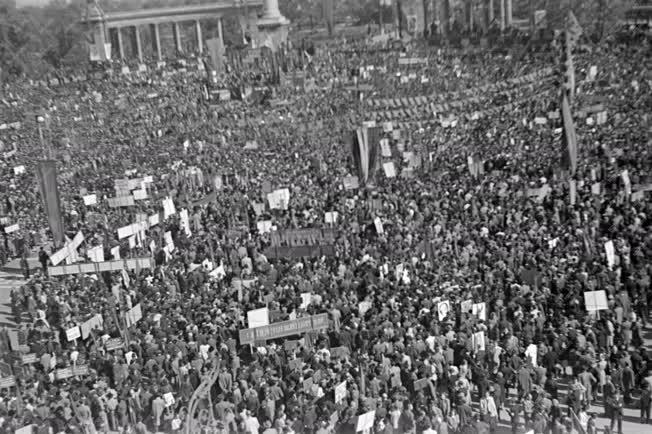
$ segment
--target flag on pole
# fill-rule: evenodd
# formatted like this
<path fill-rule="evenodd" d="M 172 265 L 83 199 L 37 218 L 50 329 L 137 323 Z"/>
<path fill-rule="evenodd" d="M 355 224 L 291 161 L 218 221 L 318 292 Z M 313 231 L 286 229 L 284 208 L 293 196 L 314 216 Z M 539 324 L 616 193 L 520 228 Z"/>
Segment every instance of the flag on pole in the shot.
<path fill-rule="evenodd" d="M 569 37 L 569 41 L 571 42 L 571 50 L 574 48 L 583 32 L 583 29 L 575 16 L 572 11 L 569 11 L 566 20 L 566 31 Z"/>
<path fill-rule="evenodd" d="M 380 136 L 382 133 L 382 127 L 366 127 L 358 128 L 353 135 L 352 146 L 352 152 L 354 165 L 358 173 L 358 176 L 362 183 L 366 183 L 369 179 L 376 171 L 379 159 L 378 157 L 379 151 Z"/>
<path fill-rule="evenodd" d="M 65 236 L 63 222 L 61 213 L 60 198 L 58 190 L 56 167 L 56 162 L 52 160 L 39 161 L 37 172 L 38 182 L 41 195 L 43 199 L 45 210 L 47 214 L 50 227 L 52 232 L 55 245 L 58 248 L 64 245 Z"/>
<path fill-rule="evenodd" d="M 574 49 L 579 39 L 583 32 L 583 30 L 572 11 L 569 11 L 565 22 L 564 43 L 564 53 L 562 53 L 565 60 L 566 84 L 570 90 L 569 98 L 572 103 L 575 93 L 575 76 L 573 54 Z"/>
<path fill-rule="evenodd" d="M 561 115 L 563 123 L 562 146 L 563 144 L 562 155 L 562 167 L 569 169 L 572 175 L 576 172 L 577 164 L 577 142 L 574 123 L 569 103 L 568 93 L 564 90 L 561 91 Z"/>

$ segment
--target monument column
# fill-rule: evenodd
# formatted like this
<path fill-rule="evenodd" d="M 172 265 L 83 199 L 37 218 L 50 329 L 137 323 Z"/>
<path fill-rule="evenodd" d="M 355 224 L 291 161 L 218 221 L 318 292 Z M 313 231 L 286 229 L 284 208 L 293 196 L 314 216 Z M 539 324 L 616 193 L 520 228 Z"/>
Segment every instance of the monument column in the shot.
<path fill-rule="evenodd" d="M 266 17 L 277 17 L 281 16 L 280 10 L 278 4 L 278 0 L 264 0 L 263 3 L 263 16 Z"/>
<path fill-rule="evenodd" d="M 488 4 L 488 25 L 489 27 L 494 19 L 494 0 L 487 0 Z"/>
<path fill-rule="evenodd" d="M 223 47 L 224 45 L 223 32 L 222 23 L 222 19 L 220 16 L 217 21 L 217 27 L 218 37 Z"/>
<path fill-rule="evenodd" d="M 199 20 L 195 20 L 195 26 L 197 41 L 197 45 L 199 54 L 203 53 L 203 40 L 202 35 L 201 24 Z"/>
<path fill-rule="evenodd" d="M 124 60 L 125 56 L 124 55 L 124 49 L 123 42 L 122 38 L 121 27 L 117 27 L 116 30 L 117 34 L 118 52 L 121 60 Z"/>
<path fill-rule="evenodd" d="M 507 0 L 499 0 L 500 4 L 500 26 L 501 32 L 505 30 L 505 23 L 506 25 L 505 18 L 505 1 Z"/>
<path fill-rule="evenodd" d="M 469 31 L 472 31 L 474 24 L 474 4 L 473 0 L 468 0 L 468 19 L 467 17 L 468 23 Z"/>
<path fill-rule="evenodd" d="M 283 43 L 287 41 L 288 28 L 289 22 L 281 13 L 278 6 L 278 0 L 263 0 L 263 16 L 259 19 L 257 23 L 259 39 L 258 42 L 259 46 L 267 46 L 274 51 Z"/>
<path fill-rule="evenodd" d="M 178 53 L 180 53 L 184 50 L 182 50 L 181 41 L 181 36 L 180 27 L 178 22 L 174 22 L 173 25 L 173 31 L 175 43 L 175 46 Z"/>
<path fill-rule="evenodd" d="M 134 32 L 134 38 L 136 50 L 137 55 L 140 63 L 144 62 L 143 61 L 143 55 L 142 46 L 139 28 L 138 26 L 133 26 Z"/>
<path fill-rule="evenodd" d="M 512 0 L 505 0 L 506 4 L 505 8 L 506 10 L 506 26 L 509 27 L 512 25 L 512 18 L 513 20 L 512 11 Z"/>
<path fill-rule="evenodd" d="M 162 60 L 162 55 L 160 39 L 160 31 L 158 22 L 150 25 L 151 32 L 152 36 L 152 40 L 153 48 L 157 56 L 157 60 L 160 61 Z"/>

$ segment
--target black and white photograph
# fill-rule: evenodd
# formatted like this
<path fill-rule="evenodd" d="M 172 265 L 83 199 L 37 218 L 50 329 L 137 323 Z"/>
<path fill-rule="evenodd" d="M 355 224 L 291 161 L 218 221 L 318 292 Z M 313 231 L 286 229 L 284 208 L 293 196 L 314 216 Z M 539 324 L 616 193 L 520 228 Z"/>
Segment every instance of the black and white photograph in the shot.
<path fill-rule="evenodd" d="M 0 434 L 652 434 L 652 0 L 0 0 Z"/>

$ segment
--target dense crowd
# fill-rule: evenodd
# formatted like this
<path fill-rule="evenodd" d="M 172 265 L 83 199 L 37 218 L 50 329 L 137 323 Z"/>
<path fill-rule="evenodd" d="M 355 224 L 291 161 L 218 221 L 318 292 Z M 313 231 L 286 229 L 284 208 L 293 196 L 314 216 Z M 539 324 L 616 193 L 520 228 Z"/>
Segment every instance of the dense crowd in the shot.
<path fill-rule="evenodd" d="M 3 256 L 9 260 L 51 240 L 46 211 L 34 182 L 36 162 L 46 156 L 57 160 L 59 189 L 68 241 L 81 231 L 85 239 L 72 257 L 83 264 L 100 245 L 105 259 L 152 257 L 152 268 L 50 277 L 52 244 L 38 254 L 44 266 L 33 270 L 23 261 L 28 282 L 12 292 L 12 310 L 20 332 L 0 333 L 1 377 L 14 376 L 15 384 L 0 391 L 0 433 L 33 425 L 33 432 L 181 432 L 192 419 L 191 433 L 356 433 L 488 433 L 504 422 L 516 433 L 597 432 L 591 405 L 599 404 L 620 433 L 624 406 L 639 406 L 642 423 L 649 423 L 652 387 L 652 362 L 644 344 L 652 270 L 650 113 L 652 106 L 649 42 L 584 44 L 575 56 L 577 91 L 573 104 L 578 140 L 578 167 L 573 176 L 560 165 L 561 137 L 554 51 L 507 53 L 429 48 L 415 43 L 397 52 L 338 41 L 323 44 L 312 57 L 302 54 L 302 70 L 288 69 L 263 103 L 255 95 L 266 75 L 231 70 L 212 80 L 195 60 L 136 73 L 102 72 L 54 82 L 17 81 L 4 85 L 0 111 L 2 153 L 3 229 L 19 223 L 19 230 L 4 235 Z M 291 337 L 243 343 L 239 331 L 250 326 L 247 312 L 267 307 L 271 323 L 328 314 L 328 326 Z M 332 230 L 336 236 L 332 256 L 274 258 L 270 253 L 277 233 L 300 229 Z M 381 127 L 382 153 L 366 184 L 353 189 L 343 181 L 358 174 L 350 151 L 353 131 L 372 119 Z M 128 207 L 109 207 L 118 179 L 147 179 L 136 187 L 147 196 Z M 165 216 L 136 234 L 121 238 L 118 229 L 155 215 Z M 214 91 L 230 86 L 251 97 L 219 101 Z M 595 310 L 585 302 L 584 292 L 604 291 L 606 304 Z M 274 207 L 267 193 L 287 187 L 290 201 Z M 70 340 L 66 332 L 90 321 L 95 327 Z M 171 198 L 176 208 L 161 215 L 165 198 Z M 413 65 L 401 63 L 401 58 L 428 59 Z M 98 203 L 87 205 L 83 197 L 96 194 Z M 143 318 L 130 316 L 138 306 Z M 392 162 L 397 176 L 385 169 Z"/>

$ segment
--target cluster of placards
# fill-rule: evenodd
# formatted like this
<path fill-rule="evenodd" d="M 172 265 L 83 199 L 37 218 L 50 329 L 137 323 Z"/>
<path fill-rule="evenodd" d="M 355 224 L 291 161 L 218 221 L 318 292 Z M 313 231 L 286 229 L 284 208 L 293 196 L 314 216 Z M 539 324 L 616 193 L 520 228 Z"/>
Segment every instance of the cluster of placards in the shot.
<path fill-rule="evenodd" d="M 93 274 L 105 271 L 116 271 L 136 269 L 153 268 L 154 264 L 152 258 L 148 257 L 141 257 L 143 258 L 138 258 L 92 263 L 76 264 L 51 267 L 48 270 L 50 276 L 68 275 L 75 274 Z"/>

